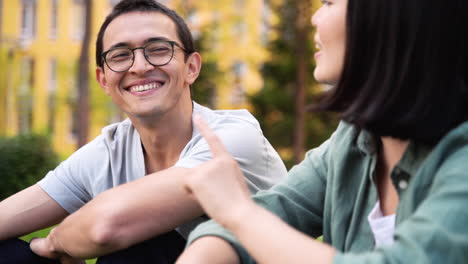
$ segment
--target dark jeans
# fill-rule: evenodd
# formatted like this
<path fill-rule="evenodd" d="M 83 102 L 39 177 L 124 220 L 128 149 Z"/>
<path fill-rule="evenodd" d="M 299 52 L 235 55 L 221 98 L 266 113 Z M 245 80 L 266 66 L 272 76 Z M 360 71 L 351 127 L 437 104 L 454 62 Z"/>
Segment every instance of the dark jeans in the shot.
<path fill-rule="evenodd" d="M 143 263 L 166 264 L 173 264 L 182 252 L 185 246 L 185 239 L 180 236 L 175 230 L 141 243 L 124 250 L 119 251 L 106 256 L 98 258 L 97 264 L 126 264 Z M 19 239 L 11 239 L 4 241 L 0 241 L 0 264 L 60 264 L 59 262 L 52 260 L 43 258 L 36 255 L 29 249 L 29 244 Z"/>
<path fill-rule="evenodd" d="M 12 239 L 4 241 L 0 241 L 0 264 L 59 264 L 58 261 L 51 260 L 40 257 L 34 254 L 30 249 L 28 243 L 22 240 L 18 239 Z"/>

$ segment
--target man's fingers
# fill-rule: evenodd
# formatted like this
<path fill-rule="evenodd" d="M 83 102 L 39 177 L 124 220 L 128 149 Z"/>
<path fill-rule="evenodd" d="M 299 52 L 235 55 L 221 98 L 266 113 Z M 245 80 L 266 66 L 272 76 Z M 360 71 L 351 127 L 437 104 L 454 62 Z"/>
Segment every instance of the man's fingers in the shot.
<path fill-rule="evenodd" d="M 221 141 L 215 133 L 210 129 L 208 125 L 201 117 L 196 115 L 193 119 L 195 125 L 198 129 L 207 142 L 212 152 L 214 157 L 226 154 L 227 152 L 224 146 Z"/>
<path fill-rule="evenodd" d="M 75 259 L 67 255 L 59 255 L 51 252 L 49 248 L 49 245 L 47 239 L 43 238 L 33 238 L 30 242 L 30 247 L 33 252 L 38 255 L 47 258 L 53 259 L 57 259 L 59 260 L 61 264 L 85 264 L 85 260 Z"/>
<path fill-rule="evenodd" d="M 33 238 L 30 242 L 30 247 L 32 251 L 36 254 L 40 256 L 45 257 L 51 258 L 52 256 L 49 255 L 45 247 L 46 247 L 45 240 L 44 238 Z"/>

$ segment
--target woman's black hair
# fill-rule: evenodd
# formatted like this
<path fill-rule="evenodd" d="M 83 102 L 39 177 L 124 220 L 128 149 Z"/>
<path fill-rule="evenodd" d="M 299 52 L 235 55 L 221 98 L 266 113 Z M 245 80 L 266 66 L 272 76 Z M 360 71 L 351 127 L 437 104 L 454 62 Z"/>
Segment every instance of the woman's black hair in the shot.
<path fill-rule="evenodd" d="M 442 0 L 348 0 L 346 27 L 346 49 L 342 74 L 338 84 L 312 109 L 341 112 L 342 119 L 379 136 L 389 136 L 402 139 L 408 139 L 430 143 L 435 143 L 450 130 L 468 119 L 468 0 L 454 0 L 449 2 Z"/>

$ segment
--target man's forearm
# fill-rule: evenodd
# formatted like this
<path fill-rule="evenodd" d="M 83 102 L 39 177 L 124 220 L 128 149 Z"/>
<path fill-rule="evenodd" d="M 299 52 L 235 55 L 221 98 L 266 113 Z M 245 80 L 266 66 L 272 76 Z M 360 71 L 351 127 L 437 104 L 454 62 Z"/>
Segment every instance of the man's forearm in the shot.
<path fill-rule="evenodd" d="M 76 212 L 68 217 L 59 225 L 53 229 L 51 231 L 41 246 L 46 255 L 55 256 L 55 255 L 66 254 L 75 257 L 84 258 L 89 258 L 104 254 L 109 251 L 112 251 L 112 246 L 102 243 L 99 239 L 100 233 L 96 233 L 93 229 L 94 228 L 92 220 L 85 217 L 85 214 L 89 211 L 85 209 L 85 210 Z M 95 215 L 91 213 L 90 215 Z"/>
<path fill-rule="evenodd" d="M 201 209 L 195 201 L 188 196 L 179 181 L 191 170 L 179 168 L 171 168 L 166 170 L 120 186 L 102 193 L 79 210 L 65 219 L 52 233 L 51 241 L 55 241 L 54 248 L 58 250 L 62 250 L 73 257 L 88 258 L 99 256 L 114 252 L 145 240 L 172 230 L 176 227 L 193 219 L 203 214 Z"/>

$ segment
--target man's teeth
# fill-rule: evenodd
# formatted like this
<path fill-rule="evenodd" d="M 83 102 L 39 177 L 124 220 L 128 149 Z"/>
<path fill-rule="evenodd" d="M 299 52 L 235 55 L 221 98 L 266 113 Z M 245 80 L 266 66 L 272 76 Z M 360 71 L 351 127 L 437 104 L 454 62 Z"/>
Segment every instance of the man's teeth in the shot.
<path fill-rule="evenodd" d="M 149 84 L 133 86 L 130 89 L 131 92 L 140 92 L 149 90 L 157 88 L 158 88 L 162 85 L 159 83 L 151 83 Z"/>

